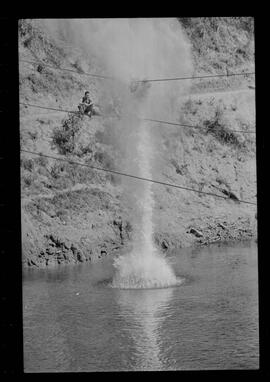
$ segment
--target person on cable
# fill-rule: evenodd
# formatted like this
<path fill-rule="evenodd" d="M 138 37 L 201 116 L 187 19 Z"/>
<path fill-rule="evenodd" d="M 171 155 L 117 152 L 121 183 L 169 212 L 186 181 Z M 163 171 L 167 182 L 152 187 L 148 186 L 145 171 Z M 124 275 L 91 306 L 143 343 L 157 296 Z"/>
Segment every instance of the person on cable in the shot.
<path fill-rule="evenodd" d="M 86 91 L 82 99 L 82 101 L 80 105 L 78 106 L 79 110 L 85 114 L 86 114 L 91 117 L 93 112 L 93 106 L 94 104 L 90 98 L 90 94 L 89 91 Z"/>

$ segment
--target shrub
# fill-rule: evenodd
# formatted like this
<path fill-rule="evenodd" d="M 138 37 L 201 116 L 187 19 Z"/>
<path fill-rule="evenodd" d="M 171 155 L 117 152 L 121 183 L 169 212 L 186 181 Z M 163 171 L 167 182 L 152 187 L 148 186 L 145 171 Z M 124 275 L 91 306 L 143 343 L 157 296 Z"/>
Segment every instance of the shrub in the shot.
<path fill-rule="evenodd" d="M 53 133 L 53 136 L 52 143 L 57 146 L 58 149 L 61 154 L 71 153 L 74 149 L 74 141 L 71 139 L 73 138 L 70 132 L 65 131 L 57 129 L 55 129 Z"/>
<path fill-rule="evenodd" d="M 240 142 L 238 136 L 233 132 L 232 132 L 226 128 L 224 121 L 222 121 L 223 117 L 223 112 L 219 107 L 216 111 L 214 119 L 210 121 L 205 121 L 204 124 L 207 129 L 207 133 L 209 133 L 213 135 L 220 143 L 234 146 L 238 148 L 242 147 L 243 143 Z"/>
<path fill-rule="evenodd" d="M 61 128 L 59 129 L 55 129 L 53 132 L 52 142 L 58 149 L 61 154 L 65 155 L 74 151 L 75 145 L 74 138 L 80 127 L 83 116 L 79 114 L 71 114 L 68 119 L 64 120 Z"/>

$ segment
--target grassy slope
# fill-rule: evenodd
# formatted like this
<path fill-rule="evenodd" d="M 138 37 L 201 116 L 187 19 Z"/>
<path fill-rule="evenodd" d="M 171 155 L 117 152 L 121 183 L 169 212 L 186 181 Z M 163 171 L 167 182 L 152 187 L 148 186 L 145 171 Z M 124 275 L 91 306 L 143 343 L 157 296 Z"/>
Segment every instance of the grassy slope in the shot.
<path fill-rule="evenodd" d="M 128 245 L 132 229 L 129 222 L 130 208 L 124 204 L 121 193 L 121 182 L 117 177 L 61 162 L 22 154 L 21 161 L 23 260 L 25 265 L 45 266 L 56 263 L 86 261 L 117 251 Z M 161 153 L 164 159 L 164 170 L 155 177 L 171 182 L 207 191 L 221 193 L 214 186 L 232 191 L 240 198 L 253 201 L 256 189 L 254 136 L 244 134 L 229 134 L 230 129 L 255 129 L 254 92 L 247 87 L 252 84 L 253 79 L 231 77 L 219 80 L 194 81 L 191 95 L 179 102 L 179 121 L 208 128 L 199 128 L 194 133 L 189 129 L 169 129 L 164 132 Z M 217 239 L 247 238 L 256 233 L 255 208 L 229 201 L 178 190 L 154 186 L 156 202 L 156 241 L 163 249 L 174 245 L 185 246 L 200 242 L 206 243 Z M 21 106 L 21 147 L 53 156 L 64 154 L 70 159 L 97 166 L 117 168 L 118 152 L 104 142 L 104 131 L 110 127 L 110 116 L 78 119 L 70 118 L 67 114 Z M 218 73 L 224 70 L 224 65 L 231 71 L 253 71 L 252 25 L 249 19 L 184 19 L 180 20 L 193 45 L 195 73 Z M 85 89 L 89 89 L 93 99 L 103 107 L 114 104 L 114 100 L 104 93 L 101 81 L 67 72 L 21 63 L 20 68 L 20 89 L 21 101 L 47 106 L 74 109 Z M 25 20 L 20 26 L 20 57 L 27 59 L 40 59 L 52 65 L 100 73 L 94 57 L 85 57 L 81 52 L 61 46 L 51 40 L 31 22 Z M 193 227 L 201 231 L 204 236 L 199 238 L 188 232 Z M 225 88 L 233 92 L 207 94 Z M 237 88 L 243 88 L 240 93 L 232 91 Z M 113 105 L 110 110 L 113 117 Z M 72 131 L 75 137 L 73 142 Z"/>

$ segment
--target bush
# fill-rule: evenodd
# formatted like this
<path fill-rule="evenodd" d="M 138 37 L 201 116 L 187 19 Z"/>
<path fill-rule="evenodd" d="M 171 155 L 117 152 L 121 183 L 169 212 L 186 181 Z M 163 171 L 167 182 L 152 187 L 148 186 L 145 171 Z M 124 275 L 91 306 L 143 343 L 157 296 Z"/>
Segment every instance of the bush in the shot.
<path fill-rule="evenodd" d="M 204 124 L 207 129 L 207 133 L 209 133 L 213 135 L 220 143 L 234 146 L 238 148 L 242 147 L 243 143 L 240 142 L 238 137 L 235 133 L 228 130 L 227 130 L 225 125 L 223 121 L 222 120 L 223 116 L 223 112 L 219 107 L 216 111 L 215 115 L 214 120 L 210 121 L 205 121 Z"/>
<path fill-rule="evenodd" d="M 58 149 L 60 153 L 61 154 L 65 155 L 73 152 L 75 148 L 75 144 L 74 140 L 75 134 L 79 131 L 81 124 L 82 118 L 84 117 L 79 114 L 71 114 L 68 119 L 64 121 L 61 128 L 59 129 L 55 129 L 53 132 L 52 142 Z"/>
<path fill-rule="evenodd" d="M 69 132 L 61 130 L 55 130 L 53 134 L 53 141 L 52 139 L 53 144 L 57 146 L 60 153 L 64 155 L 68 153 L 72 153 L 74 149 L 74 139 L 73 135 Z"/>

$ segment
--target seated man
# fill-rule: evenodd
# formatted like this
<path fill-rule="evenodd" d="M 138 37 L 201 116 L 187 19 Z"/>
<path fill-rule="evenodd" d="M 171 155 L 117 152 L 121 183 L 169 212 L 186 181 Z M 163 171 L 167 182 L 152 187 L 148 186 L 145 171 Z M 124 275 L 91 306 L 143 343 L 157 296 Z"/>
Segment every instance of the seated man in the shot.
<path fill-rule="evenodd" d="M 90 98 L 89 94 L 91 94 L 87 91 L 86 90 L 84 97 L 82 98 L 82 102 L 78 107 L 81 112 L 85 114 L 86 114 L 91 117 L 91 116 L 93 112 L 93 105 L 94 105 Z"/>

